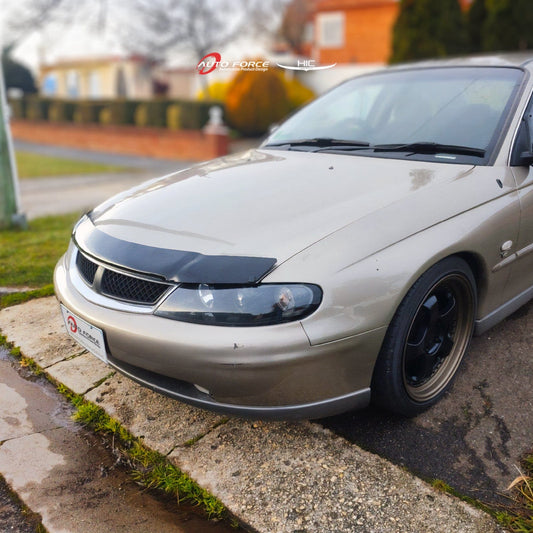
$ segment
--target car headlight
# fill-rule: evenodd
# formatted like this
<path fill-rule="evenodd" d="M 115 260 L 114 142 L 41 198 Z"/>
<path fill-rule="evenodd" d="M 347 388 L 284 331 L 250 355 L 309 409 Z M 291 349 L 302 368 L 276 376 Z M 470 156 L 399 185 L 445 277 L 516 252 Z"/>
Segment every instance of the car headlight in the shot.
<path fill-rule="evenodd" d="M 256 286 L 216 286 L 204 284 L 196 285 L 185 284 L 178 287 L 155 311 L 155 315 L 181 321 L 221 326 L 260 326 L 277 324 L 301 319 L 312 313 L 319 306 L 322 296 L 322 291 L 318 286 L 310 284 L 264 284 Z"/>

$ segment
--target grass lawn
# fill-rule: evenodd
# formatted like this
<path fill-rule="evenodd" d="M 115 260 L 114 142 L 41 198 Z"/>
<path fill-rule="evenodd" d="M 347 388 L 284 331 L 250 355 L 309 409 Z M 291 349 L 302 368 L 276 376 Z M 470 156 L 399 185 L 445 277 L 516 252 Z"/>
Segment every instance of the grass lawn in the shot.
<path fill-rule="evenodd" d="M 21 151 L 16 151 L 16 160 L 18 172 L 20 179 L 48 176 L 56 176 L 86 174 L 116 172 L 122 172 L 128 170 L 126 167 L 102 164 L 69 159 L 45 156 L 33 153 Z"/>
<path fill-rule="evenodd" d="M 533 532 L 533 452 L 526 456 L 522 463 L 522 474 L 514 480 L 512 484 L 513 490 L 513 503 L 510 505 L 507 513 L 503 513 L 500 517 L 501 522 L 505 525 L 512 531 L 518 533 L 529 533 Z"/>
<path fill-rule="evenodd" d="M 69 241 L 70 234 L 74 224 L 81 215 L 78 213 L 66 215 L 46 217 L 30 221 L 28 231 L 13 229 L 0 231 L 0 287 L 25 287 L 41 288 L 52 283 L 54 266 L 62 254 L 66 251 Z"/>

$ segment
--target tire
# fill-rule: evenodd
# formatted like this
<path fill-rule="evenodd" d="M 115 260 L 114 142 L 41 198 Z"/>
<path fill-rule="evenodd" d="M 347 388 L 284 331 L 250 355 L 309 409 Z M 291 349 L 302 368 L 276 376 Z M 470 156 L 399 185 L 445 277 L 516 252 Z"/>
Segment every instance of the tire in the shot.
<path fill-rule="evenodd" d="M 390 411 L 409 417 L 416 416 L 438 402 L 450 387 L 466 352 L 472 336 L 477 305 L 476 283 L 469 265 L 461 258 L 452 256 L 441 261 L 425 272 L 412 286 L 400 304 L 389 326 L 375 366 L 371 389 L 373 403 Z"/>

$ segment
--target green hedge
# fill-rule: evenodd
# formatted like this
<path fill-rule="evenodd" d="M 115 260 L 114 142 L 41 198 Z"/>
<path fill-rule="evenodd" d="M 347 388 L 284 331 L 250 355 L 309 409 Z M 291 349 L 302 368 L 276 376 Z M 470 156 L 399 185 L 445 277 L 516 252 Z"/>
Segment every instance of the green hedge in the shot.
<path fill-rule="evenodd" d="M 143 102 L 136 110 L 135 123 L 141 127 L 145 126 L 152 127 L 167 127 L 166 118 L 166 110 L 172 103 L 171 101 L 164 99 L 158 99 L 156 100 Z"/>
<path fill-rule="evenodd" d="M 216 105 L 220 106 L 219 102 L 194 101 L 177 100 L 170 102 L 173 104 L 178 104 L 180 107 L 180 117 L 181 127 L 184 129 L 200 129 L 205 126 L 209 118 L 209 110 L 212 106 Z"/>
<path fill-rule="evenodd" d="M 172 105 L 174 110 L 179 107 L 179 128 L 198 130 L 205 126 L 209 118 L 209 109 L 214 105 L 223 107 L 220 102 L 193 101 L 169 99 L 137 100 L 73 100 L 44 98 L 37 96 L 27 96 L 22 98 L 10 100 L 13 118 L 24 118 L 30 120 L 48 120 L 54 122 L 73 122 L 83 124 L 113 124 L 132 125 L 176 129 L 176 119 L 168 123 L 168 110 Z"/>
<path fill-rule="evenodd" d="M 48 109 L 47 121 L 56 122 L 72 121 L 73 119 L 76 106 L 73 102 L 61 100 L 56 101 L 52 101 Z"/>
<path fill-rule="evenodd" d="M 48 111 L 50 106 L 52 102 L 50 99 L 42 98 L 35 96 L 26 96 L 25 99 L 25 112 L 24 114 L 25 118 L 32 120 L 47 120 L 48 116 Z"/>
<path fill-rule="evenodd" d="M 11 112 L 11 116 L 16 119 L 21 119 L 25 117 L 26 107 L 26 100 L 22 98 L 18 98 L 9 100 L 9 105 Z"/>
<path fill-rule="evenodd" d="M 81 101 L 77 103 L 76 102 L 73 116 L 73 120 L 75 123 L 84 124 L 100 123 L 100 113 L 107 107 L 107 103 L 103 101 Z"/>

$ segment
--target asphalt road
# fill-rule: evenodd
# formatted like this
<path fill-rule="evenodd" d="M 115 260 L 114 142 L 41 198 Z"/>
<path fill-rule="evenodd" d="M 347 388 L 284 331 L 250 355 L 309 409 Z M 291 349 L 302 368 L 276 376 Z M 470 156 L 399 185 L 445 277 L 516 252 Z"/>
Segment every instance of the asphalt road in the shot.
<path fill-rule="evenodd" d="M 168 173 L 176 169 L 176 166 L 190 166 L 191 163 L 174 160 L 168 160 L 155 158 L 126 155 L 65 147 L 48 144 L 44 145 L 24 141 L 14 140 L 14 146 L 16 151 L 21 151 L 30 152 L 46 156 L 71 159 L 126 167 L 130 169 L 134 169 L 151 173 L 154 177 Z"/>
<path fill-rule="evenodd" d="M 530 303 L 484 335 L 473 339 L 470 349 L 452 389 L 442 401 L 424 414 L 412 419 L 399 418 L 373 408 L 322 420 L 323 425 L 362 447 L 407 468 L 425 479 L 441 479 L 463 494 L 489 503 L 505 503 L 507 495 L 506 488 L 518 474 L 517 468 L 523 455 L 533 450 L 533 349 L 533 303 Z"/>
<path fill-rule="evenodd" d="M 89 210 L 108 198 L 148 180 L 179 171 L 192 165 L 190 161 L 168 160 L 75 149 L 51 145 L 41 145 L 27 142 L 15 141 L 15 149 L 55 157 L 60 157 L 98 163 L 124 166 L 126 170 L 119 173 L 76 176 L 47 177 L 19 180 L 22 212 L 30 219 L 42 216 L 79 211 L 81 213 Z M 254 147 L 258 141 L 249 141 L 232 142 L 231 151 L 240 151 Z"/>
<path fill-rule="evenodd" d="M 141 183 L 150 177 L 144 173 L 131 172 L 133 173 L 107 174 L 76 176 L 48 177 L 20 180 L 19 184 L 21 196 L 22 211 L 28 219 L 63 213 L 79 212 L 81 214 L 88 211 L 108 198 Z"/>
<path fill-rule="evenodd" d="M 40 517 L 33 515 L 29 515 L 18 500 L 16 496 L 13 495 L 4 479 L 0 476 L 0 524 L 4 532 L 10 531 L 20 533 L 35 533 L 39 530 L 37 528 L 41 522 Z"/>

